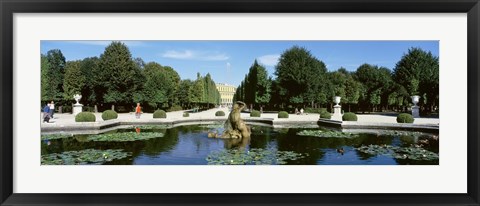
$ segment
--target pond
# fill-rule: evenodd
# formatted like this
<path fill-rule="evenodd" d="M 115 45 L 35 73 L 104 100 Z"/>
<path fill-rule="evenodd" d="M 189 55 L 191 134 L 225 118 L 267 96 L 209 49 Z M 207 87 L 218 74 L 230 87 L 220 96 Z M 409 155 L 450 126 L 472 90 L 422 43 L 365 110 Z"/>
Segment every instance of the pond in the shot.
<path fill-rule="evenodd" d="M 131 126 L 97 135 L 69 135 L 62 134 L 42 135 L 41 143 L 42 165 L 66 165 L 89 164 L 120 165 L 268 165 L 414 165 L 439 165 L 439 155 L 438 134 L 398 131 L 381 131 L 357 133 L 350 133 L 321 128 L 273 128 L 269 126 L 263 126 L 251 125 L 252 131 L 251 138 L 242 140 L 209 138 L 208 133 L 221 133 L 223 129 L 221 124 L 211 124 L 207 125 L 191 125 L 168 128 L 161 126 Z"/>

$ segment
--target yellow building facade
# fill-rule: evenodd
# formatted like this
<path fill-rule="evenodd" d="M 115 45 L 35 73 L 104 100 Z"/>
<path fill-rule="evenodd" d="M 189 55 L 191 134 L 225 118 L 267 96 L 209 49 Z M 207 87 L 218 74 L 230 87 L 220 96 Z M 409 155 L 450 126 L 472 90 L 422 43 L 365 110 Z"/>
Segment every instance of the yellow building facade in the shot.
<path fill-rule="evenodd" d="M 221 83 L 217 83 L 219 84 L 216 84 L 217 90 L 219 91 L 221 99 L 220 100 L 220 105 L 223 106 L 232 106 L 233 101 L 233 97 L 236 91 L 236 87 L 231 85 Z"/>

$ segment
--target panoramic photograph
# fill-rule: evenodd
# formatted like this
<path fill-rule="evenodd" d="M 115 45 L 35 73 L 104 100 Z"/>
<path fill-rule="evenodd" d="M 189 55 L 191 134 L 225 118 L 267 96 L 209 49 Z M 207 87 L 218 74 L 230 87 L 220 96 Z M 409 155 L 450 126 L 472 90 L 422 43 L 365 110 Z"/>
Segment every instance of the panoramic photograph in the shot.
<path fill-rule="evenodd" d="M 210 41 L 197 40 L 165 41 L 141 40 L 83 41 L 45 40 L 40 42 L 41 82 L 40 113 L 41 143 L 40 165 L 49 165 L 439 165 L 440 154 L 439 147 L 439 41 L 313 41 L 308 40 L 260 41 L 241 40 L 233 41 Z"/>

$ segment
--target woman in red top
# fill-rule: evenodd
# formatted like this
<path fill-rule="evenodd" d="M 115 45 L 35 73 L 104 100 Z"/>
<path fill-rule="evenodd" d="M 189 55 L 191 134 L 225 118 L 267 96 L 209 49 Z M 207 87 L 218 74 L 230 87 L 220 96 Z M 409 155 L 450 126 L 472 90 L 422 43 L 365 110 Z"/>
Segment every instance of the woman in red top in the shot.
<path fill-rule="evenodd" d="M 135 111 L 136 118 L 139 119 L 141 114 L 141 110 L 140 103 L 137 103 L 137 105 Z"/>

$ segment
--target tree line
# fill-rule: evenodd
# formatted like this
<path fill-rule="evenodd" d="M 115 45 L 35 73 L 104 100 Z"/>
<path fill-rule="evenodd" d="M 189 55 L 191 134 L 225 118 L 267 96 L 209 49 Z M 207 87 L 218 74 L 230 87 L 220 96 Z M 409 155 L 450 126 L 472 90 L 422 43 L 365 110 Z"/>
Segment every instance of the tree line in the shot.
<path fill-rule="evenodd" d="M 184 108 L 211 108 L 220 103 L 220 95 L 210 74 L 203 76 L 198 73 L 196 80 L 181 79 L 178 73 L 171 67 L 161 65 L 155 62 L 146 63 L 140 58 L 133 58 L 127 46 L 120 42 L 112 42 L 99 57 L 89 57 L 81 60 L 67 61 L 59 49 L 53 49 L 41 55 L 41 97 L 42 103 L 53 101 L 68 108 L 74 102 L 73 97 L 76 93 L 82 95 L 80 102 L 88 108 L 97 107 L 100 111 L 112 108 L 122 111 L 131 111 L 137 102 L 142 104 L 145 111 L 152 111 L 157 109 L 176 110 Z"/>
<path fill-rule="evenodd" d="M 410 48 L 395 65 L 393 71 L 387 68 L 365 63 L 352 72 L 340 67 L 337 71 L 329 72 L 323 62 L 315 57 L 305 48 L 295 46 L 283 52 L 275 68 L 275 80 L 268 76 L 266 69 L 255 60 L 245 77 L 238 87 L 234 96 L 234 101 L 244 101 L 249 107 L 262 110 L 265 108 L 273 110 L 297 108 L 330 108 L 334 105 L 332 100 L 334 96 L 340 96 L 344 111 L 370 112 L 390 110 L 399 111 L 405 111 L 411 104 L 411 96 L 418 94 L 421 98 L 419 104 L 422 112 L 432 112 L 438 109 L 439 101 L 439 58 L 419 48 Z"/>

